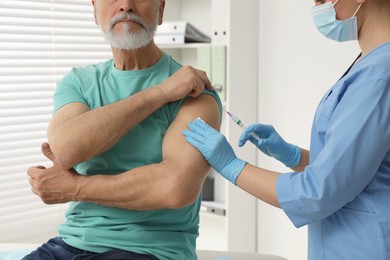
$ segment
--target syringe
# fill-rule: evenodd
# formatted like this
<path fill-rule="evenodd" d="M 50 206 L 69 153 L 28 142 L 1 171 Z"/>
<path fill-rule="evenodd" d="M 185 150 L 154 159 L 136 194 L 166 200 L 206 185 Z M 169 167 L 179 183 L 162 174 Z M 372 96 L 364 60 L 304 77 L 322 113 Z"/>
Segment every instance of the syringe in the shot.
<path fill-rule="evenodd" d="M 244 129 L 245 131 L 246 127 L 241 120 L 228 111 L 225 110 L 225 111 L 232 120 L 233 121 L 243 129 Z M 262 140 L 261 139 L 260 137 L 253 132 L 252 131 L 249 135 L 256 139 L 258 141 Z"/>

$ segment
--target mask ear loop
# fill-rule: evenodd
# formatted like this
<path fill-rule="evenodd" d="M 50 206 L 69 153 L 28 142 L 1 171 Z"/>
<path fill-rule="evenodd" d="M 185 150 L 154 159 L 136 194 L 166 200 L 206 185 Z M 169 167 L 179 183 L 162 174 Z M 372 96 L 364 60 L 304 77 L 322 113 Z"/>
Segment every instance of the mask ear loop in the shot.
<path fill-rule="evenodd" d="M 356 15 L 360 9 L 362 5 L 362 2 L 358 7 L 354 14 L 353 14 L 352 18 L 356 16 Z M 340 0 L 337 0 L 333 5 L 333 7 L 337 4 Z"/>
<path fill-rule="evenodd" d="M 355 12 L 352 17 L 355 17 L 360 9 L 362 5 L 362 2 L 358 7 L 356 11 Z"/>

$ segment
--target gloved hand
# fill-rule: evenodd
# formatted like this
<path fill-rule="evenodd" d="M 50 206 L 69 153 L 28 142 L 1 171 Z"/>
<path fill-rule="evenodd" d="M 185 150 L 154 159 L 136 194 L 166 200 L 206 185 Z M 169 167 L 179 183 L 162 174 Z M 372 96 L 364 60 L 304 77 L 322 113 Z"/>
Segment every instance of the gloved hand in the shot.
<path fill-rule="evenodd" d="M 239 175 L 245 166 L 246 162 L 238 158 L 224 136 L 200 119 L 196 119 L 194 122 L 189 124 L 188 126 L 190 130 L 184 130 L 183 133 L 186 137 L 186 141 L 199 150 L 212 167 L 224 177 L 235 185 L 236 185 L 236 179 Z"/>
<path fill-rule="evenodd" d="M 269 156 L 273 157 L 278 160 L 284 164 L 288 167 L 294 167 L 299 165 L 301 157 L 301 151 L 299 147 L 285 142 L 282 138 L 271 125 L 257 124 L 249 126 L 245 129 L 241 136 L 239 140 L 239 146 L 241 147 L 249 140 L 258 147 L 261 151 Z M 249 134 L 253 132 L 262 139 L 258 141 Z"/>

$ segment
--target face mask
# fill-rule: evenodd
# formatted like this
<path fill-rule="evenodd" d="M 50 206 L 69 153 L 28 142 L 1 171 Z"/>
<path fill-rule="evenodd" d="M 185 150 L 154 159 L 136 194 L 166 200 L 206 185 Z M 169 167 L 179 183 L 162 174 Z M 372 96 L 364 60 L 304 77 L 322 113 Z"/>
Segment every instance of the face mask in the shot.
<path fill-rule="evenodd" d="M 312 8 L 312 14 L 314 23 L 319 31 L 326 37 L 333 40 L 340 42 L 349 41 L 358 39 L 358 32 L 357 20 L 356 15 L 360 8 L 362 4 L 360 4 L 358 8 L 352 17 L 348 19 L 344 20 L 336 20 L 336 12 L 334 7 L 338 1 L 336 1 L 335 4 L 328 2 Z"/>

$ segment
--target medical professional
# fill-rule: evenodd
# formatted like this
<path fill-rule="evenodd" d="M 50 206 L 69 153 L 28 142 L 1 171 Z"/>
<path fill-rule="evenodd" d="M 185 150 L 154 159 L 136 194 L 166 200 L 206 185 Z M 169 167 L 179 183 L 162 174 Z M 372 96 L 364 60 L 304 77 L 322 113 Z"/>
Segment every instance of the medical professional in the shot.
<path fill-rule="evenodd" d="M 335 259 L 390 260 L 390 56 L 390 0 L 347 0 L 331 1 L 316 1 L 312 11 L 314 23 L 322 34 L 331 39 L 338 41 L 357 40 L 362 52 L 346 72 L 324 96 L 317 109 L 312 126 L 310 152 L 284 141 L 272 126 L 260 124 L 249 126 L 239 139 L 239 146 L 244 145 L 248 140 L 255 144 L 261 151 L 275 158 L 294 171 L 282 174 L 257 167 L 237 158 L 231 146 L 224 136 L 199 119 L 189 124 L 189 129 L 183 132 L 187 140 L 201 152 L 214 169 L 234 184 L 269 204 L 282 208 L 296 227 L 308 225 L 309 235 L 308 258 L 312 260 Z M 251 136 L 252 131 L 261 138 L 259 142 Z M 326 73 L 326 68 L 321 69 Z"/>

